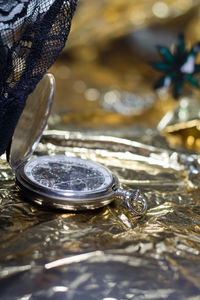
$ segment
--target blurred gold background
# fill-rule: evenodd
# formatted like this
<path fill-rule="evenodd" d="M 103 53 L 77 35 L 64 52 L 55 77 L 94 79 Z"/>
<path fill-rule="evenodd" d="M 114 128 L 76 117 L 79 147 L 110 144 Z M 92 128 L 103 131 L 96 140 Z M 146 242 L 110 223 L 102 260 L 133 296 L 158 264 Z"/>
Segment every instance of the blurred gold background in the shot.
<path fill-rule="evenodd" d="M 52 124 L 58 128 L 73 130 L 108 130 L 115 134 L 123 129 L 129 137 L 133 134 L 136 127 L 155 128 L 167 111 L 176 107 L 177 103 L 173 99 L 170 92 L 158 94 L 153 91 L 153 85 L 161 74 L 150 67 L 149 62 L 160 59 L 156 47 L 158 45 L 164 45 L 169 47 L 176 42 L 179 33 L 184 31 L 188 47 L 200 39 L 199 29 L 200 25 L 200 0 L 195 0 L 138 1 L 128 0 L 106 0 L 102 1 L 87 0 L 79 2 L 73 21 L 72 28 L 66 47 L 50 71 L 55 75 L 57 87 L 53 112 L 53 120 Z M 195 96 L 199 100 L 199 91 L 194 88 L 190 88 Z M 198 150 L 194 142 L 189 148 Z M 187 139 L 180 144 L 187 147 Z M 184 91 L 189 91 L 187 84 Z M 173 142 L 172 146 L 177 144 Z"/>

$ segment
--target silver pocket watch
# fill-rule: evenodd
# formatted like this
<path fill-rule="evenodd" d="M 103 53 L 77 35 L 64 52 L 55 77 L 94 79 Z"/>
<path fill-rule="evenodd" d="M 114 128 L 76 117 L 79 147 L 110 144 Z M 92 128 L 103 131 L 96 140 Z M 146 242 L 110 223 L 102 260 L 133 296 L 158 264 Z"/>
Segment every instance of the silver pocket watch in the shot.
<path fill-rule="evenodd" d="M 48 73 L 43 78 L 29 97 L 27 101 L 26 106 L 20 118 L 14 133 L 10 149 L 7 154 L 9 162 L 16 175 L 16 181 L 25 198 L 45 207 L 76 211 L 90 209 L 95 209 L 108 204 L 118 197 L 123 198 L 127 205 L 129 210 L 136 216 L 140 216 L 144 215 L 147 209 L 146 201 L 138 189 L 135 191 L 122 189 L 116 176 L 107 168 L 93 161 L 65 155 L 39 156 L 35 158 L 29 159 L 36 147 L 41 137 L 49 115 L 53 99 L 55 83 L 53 75 Z"/>

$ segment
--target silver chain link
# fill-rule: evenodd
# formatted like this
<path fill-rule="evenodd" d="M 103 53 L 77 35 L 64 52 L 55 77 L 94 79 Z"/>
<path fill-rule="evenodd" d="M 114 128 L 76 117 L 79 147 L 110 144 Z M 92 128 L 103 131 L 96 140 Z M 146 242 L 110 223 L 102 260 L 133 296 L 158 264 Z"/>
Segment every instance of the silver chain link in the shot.
<path fill-rule="evenodd" d="M 140 191 L 139 189 L 135 190 L 137 191 L 129 190 L 121 189 L 121 188 L 116 191 L 116 195 L 124 198 L 125 201 L 127 206 L 133 215 L 137 217 L 138 216 L 142 216 L 146 213 L 147 209 L 147 204 L 146 200 L 144 196 Z"/>

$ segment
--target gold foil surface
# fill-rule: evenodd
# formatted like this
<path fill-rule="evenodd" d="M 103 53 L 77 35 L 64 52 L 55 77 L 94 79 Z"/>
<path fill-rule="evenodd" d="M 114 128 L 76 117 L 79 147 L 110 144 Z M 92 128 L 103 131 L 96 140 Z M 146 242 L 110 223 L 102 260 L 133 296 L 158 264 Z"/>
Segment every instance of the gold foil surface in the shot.
<path fill-rule="evenodd" d="M 81 212 L 50 211 L 28 202 L 20 193 L 15 182 L 15 175 L 4 158 L 0 162 L 0 178 L 1 182 L 0 199 L 1 218 L 0 227 L 0 293 L 1 299 L 102 299 L 106 300 L 123 299 L 180 299 L 195 300 L 200 299 L 200 202 L 199 189 L 190 183 L 188 179 L 188 169 L 180 160 L 180 153 L 166 149 L 158 147 L 152 146 L 159 137 L 154 134 L 150 135 L 148 130 L 142 129 L 139 136 L 149 135 L 149 145 L 127 139 L 99 135 L 95 137 L 80 132 L 52 131 L 46 131 L 34 155 L 56 154 L 60 153 L 90 159 L 106 166 L 118 177 L 122 186 L 134 189 L 139 187 L 146 196 L 148 204 L 148 210 L 146 215 L 140 219 L 135 218 L 130 214 L 122 200 L 116 200 L 108 206 L 97 210 Z"/>
<path fill-rule="evenodd" d="M 49 211 L 28 202 L 21 194 L 15 182 L 15 175 L 4 157 L 0 162 L 0 206 L 1 212 L 0 233 L 0 299 L 8 299 L 33 300 L 37 299 L 102 300 L 163 300 L 200 300 L 200 197 L 199 188 L 188 180 L 188 167 L 181 162 L 179 150 L 170 150 L 166 141 L 155 128 L 163 116 L 177 105 L 169 94 L 154 95 L 153 104 L 139 114 L 127 115 L 108 110 L 102 105 L 106 94 L 115 95 L 116 90 L 121 94 L 128 92 L 145 97 L 151 93 L 154 82 L 160 75 L 149 66 L 148 62 L 157 59 L 155 46 L 166 40 L 168 47 L 175 40 L 177 32 L 185 30 L 188 43 L 192 43 L 199 39 L 199 0 L 170 0 L 162 1 L 86 0 L 80 2 L 74 20 L 67 49 L 51 70 L 55 75 L 57 88 L 55 98 L 54 112 L 49 121 L 50 131 L 46 131 L 34 155 L 57 154 L 75 155 L 96 161 L 106 166 L 117 175 L 123 187 L 135 189 L 139 187 L 146 196 L 148 205 L 147 213 L 142 219 L 135 218 L 130 214 L 122 200 L 116 200 L 106 207 L 92 211 L 79 212 Z M 132 33 L 145 34 L 141 30 L 148 27 L 141 46 L 139 35 L 132 38 Z M 88 135 L 91 130 L 96 136 Z M 65 129 L 77 131 L 70 133 Z M 105 134 L 113 136 L 108 138 Z"/>

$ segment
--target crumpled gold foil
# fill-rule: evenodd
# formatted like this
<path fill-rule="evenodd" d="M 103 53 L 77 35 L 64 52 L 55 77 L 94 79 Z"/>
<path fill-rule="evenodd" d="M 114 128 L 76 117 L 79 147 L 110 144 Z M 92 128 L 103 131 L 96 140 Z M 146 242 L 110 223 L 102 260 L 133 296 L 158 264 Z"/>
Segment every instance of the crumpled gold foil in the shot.
<path fill-rule="evenodd" d="M 46 131 L 34 155 L 57 154 L 75 155 L 96 161 L 106 166 L 117 175 L 122 186 L 133 189 L 140 188 L 146 197 L 148 205 L 147 215 L 140 219 L 133 217 L 122 200 L 117 199 L 109 205 L 95 211 L 76 212 L 52 211 L 43 209 L 27 201 L 21 194 L 15 182 L 14 172 L 4 158 L 0 162 L 0 206 L 1 212 L 0 233 L 0 299 L 36 300 L 40 299 L 95 300 L 145 300 L 149 299 L 186 300 L 200 300 L 200 197 L 199 188 L 189 180 L 189 169 L 180 158 L 182 153 L 170 150 L 166 141 L 155 128 L 165 113 L 176 105 L 174 101 L 163 96 L 153 102 L 153 106 L 139 115 L 124 115 L 111 111 L 107 111 L 102 104 L 102 95 L 117 90 L 122 94 L 127 91 L 139 95 L 148 95 L 157 74 L 146 64 L 153 59 L 145 42 L 139 50 L 134 48 L 135 40 L 124 43 L 125 39 L 110 46 L 111 42 L 148 26 L 169 27 L 179 31 L 186 27 L 186 36 L 191 37 L 191 41 L 199 40 L 199 0 L 134 1 L 114 0 L 100 1 L 86 0 L 79 3 L 68 45 L 69 57 L 63 56 L 52 68 L 57 83 L 56 104 L 49 128 L 96 131 L 97 137 L 82 132 Z M 103 130 L 108 134 L 130 139 L 104 137 Z M 157 45 L 157 34 L 152 35 Z M 145 50 L 143 55 L 141 49 Z"/>
<path fill-rule="evenodd" d="M 129 140 L 99 136 L 88 136 L 80 132 L 73 133 L 61 131 L 46 131 L 35 153 L 37 155 L 64 153 L 68 155 L 77 155 L 83 158 L 91 159 L 107 166 L 118 176 L 122 185 L 133 189 L 140 187 L 147 199 L 148 205 L 147 215 L 140 219 L 133 218 L 122 201 L 117 200 L 113 203 L 101 209 L 77 213 L 71 212 L 45 210 L 26 201 L 21 195 L 15 183 L 14 173 L 4 158 L 0 162 L 0 206 L 1 212 L 0 233 L 0 293 L 1 299 L 73 299 L 77 300 L 90 299 L 135 299 L 139 300 L 148 299 L 200 299 L 200 201 L 199 190 L 188 181 L 188 169 L 180 160 L 180 154 L 174 151 L 152 146 L 159 137 L 153 134 L 148 145 Z M 141 129 L 140 137 L 149 136 L 149 130 Z"/>

